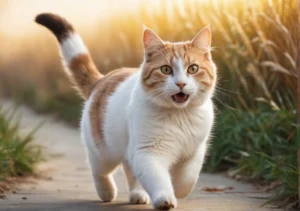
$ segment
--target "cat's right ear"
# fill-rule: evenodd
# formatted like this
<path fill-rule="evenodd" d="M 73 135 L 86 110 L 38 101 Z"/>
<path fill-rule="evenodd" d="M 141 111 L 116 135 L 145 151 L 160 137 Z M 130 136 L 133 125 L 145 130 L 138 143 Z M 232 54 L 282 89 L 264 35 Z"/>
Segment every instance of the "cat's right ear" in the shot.
<path fill-rule="evenodd" d="M 153 31 L 151 29 L 147 28 L 144 25 L 143 42 L 143 43 L 145 51 L 146 52 L 155 50 L 159 48 L 164 47 L 164 44 L 160 37 Z"/>

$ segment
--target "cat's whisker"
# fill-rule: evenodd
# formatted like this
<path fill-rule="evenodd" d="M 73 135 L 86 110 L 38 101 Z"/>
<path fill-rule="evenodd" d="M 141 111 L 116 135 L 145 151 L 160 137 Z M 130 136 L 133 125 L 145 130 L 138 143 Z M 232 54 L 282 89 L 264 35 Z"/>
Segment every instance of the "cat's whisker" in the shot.
<path fill-rule="evenodd" d="M 216 87 L 216 90 L 220 90 L 224 91 L 238 95 L 239 95 L 241 94 L 230 90 L 228 90 L 220 87 Z"/>
<path fill-rule="evenodd" d="M 221 114 L 221 118 L 223 125 L 224 127 L 225 125 L 223 117 L 224 119 L 223 114 L 223 113 L 219 108 L 218 110 L 217 106 L 214 106 L 215 110 L 216 110 L 221 113 L 218 114 Z"/>
<path fill-rule="evenodd" d="M 236 110 L 236 109 L 226 104 L 222 101 L 216 96 L 214 96 L 214 100 L 215 99 L 223 105 L 228 108 L 232 110 Z"/>
<path fill-rule="evenodd" d="M 216 90 L 217 93 L 220 93 L 226 96 L 235 101 L 236 99 L 231 96 L 228 94 L 219 90 Z"/>
<path fill-rule="evenodd" d="M 214 95 L 214 99 L 218 101 L 218 102 L 224 106 L 226 107 L 224 108 L 228 108 L 227 109 L 232 115 L 235 119 L 237 123 L 238 123 L 238 122 L 235 116 L 231 110 L 237 110 L 235 109 L 230 106 L 225 104 L 225 103 L 215 96 Z"/>

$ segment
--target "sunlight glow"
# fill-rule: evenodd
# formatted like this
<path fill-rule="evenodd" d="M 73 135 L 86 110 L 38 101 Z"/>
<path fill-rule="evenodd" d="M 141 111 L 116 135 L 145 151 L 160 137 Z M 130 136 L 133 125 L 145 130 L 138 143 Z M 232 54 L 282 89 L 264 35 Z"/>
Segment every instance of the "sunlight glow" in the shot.
<path fill-rule="evenodd" d="M 82 26 L 89 27 L 99 20 L 104 19 L 109 14 L 113 12 L 117 14 L 123 11 L 135 10 L 137 8 L 139 1 L 135 0 L 117 1 L 119 0 L 90 0 L 86 1 L 78 0 L 28 0 L 24 1 L 16 0 L 1 0 L 0 9 L 0 32 L 11 35 L 25 34 L 31 32 L 36 29 L 36 25 L 33 22 L 34 17 L 38 14 L 44 12 L 50 12 L 59 14 L 67 18 L 81 28 Z"/>
<path fill-rule="evenodd" d="M 217 7 L 223 4 L 228 5 L 236 4 L 246 1 L 244 0 L 150 0 L 89 0 L 85 1 L 79 0 L 12 0 L 0 0 L 0 33 L 13 37 L 24 36 L 41 29 L 33 21 L 36 15 L 43 12 L 49 12 L 56 13 L 68 19 L 76 28 L 80 28 L 88 31 L 93 29 L 94 25 L 99 23 L 106 22 L 112 18 L 124 15 L 128 13 L 139 13 L 141 6 L 147 10 L 141 12 L 144 12 L 150 17 L 156 16 L 155 11 L 161 11 L 166 14 L 165 18 L 172 20 L 173 15 L 178 12 L 182 16 L 188 16 L 192 14 L 185 14 L 184 9 L 184 5 L 191 7 L 195 4 L 201 2 L 206 3 L 210 2 Z M 193 11 L 201 16 L 201 9 L 194 8 Z M 174 6 L 178 8 L 178 10 L 174 10 Z M 165 4 L 165 8 L 161 6 Z"/>

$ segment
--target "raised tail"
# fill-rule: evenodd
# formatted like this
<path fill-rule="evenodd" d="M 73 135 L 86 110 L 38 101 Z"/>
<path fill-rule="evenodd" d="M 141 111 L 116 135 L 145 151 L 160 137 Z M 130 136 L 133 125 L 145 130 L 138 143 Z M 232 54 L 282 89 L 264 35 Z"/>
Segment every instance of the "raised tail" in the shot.
<path fill-rule="evenodd" d="M 71 76 L 71 80 L 75 83 L 76 87 L 83 98 L 87 99 L 89 96 L 95 84 L 102 76 L 95 65 L 90 56 L 88 51 L 81 38 L 75 31 L 72 25 L 68 21 L 61 17 L 57 15 L 49 13 L 43 13 L 36 16 L 35 21 L 39 24 L 44 26 L 53 32 L 60 44 L 62 56 L 67 68 L 66 69 L 67 73 Z"/>

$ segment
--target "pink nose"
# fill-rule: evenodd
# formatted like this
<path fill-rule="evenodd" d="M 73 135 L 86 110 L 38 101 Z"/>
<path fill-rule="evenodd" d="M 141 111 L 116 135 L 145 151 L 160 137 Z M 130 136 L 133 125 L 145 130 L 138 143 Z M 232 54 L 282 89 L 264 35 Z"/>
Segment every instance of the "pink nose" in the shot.
<path fill-rule="evenodd" d="M 186 84 L 184 83 L 177 83 L 176 85 L 182 90 Z"/>

